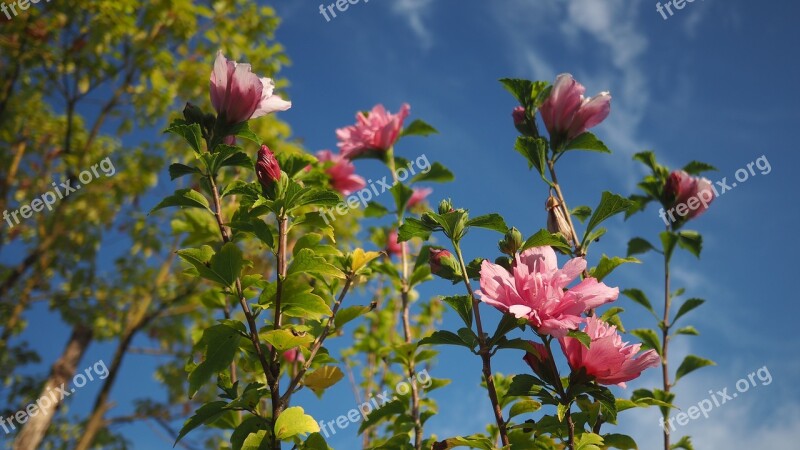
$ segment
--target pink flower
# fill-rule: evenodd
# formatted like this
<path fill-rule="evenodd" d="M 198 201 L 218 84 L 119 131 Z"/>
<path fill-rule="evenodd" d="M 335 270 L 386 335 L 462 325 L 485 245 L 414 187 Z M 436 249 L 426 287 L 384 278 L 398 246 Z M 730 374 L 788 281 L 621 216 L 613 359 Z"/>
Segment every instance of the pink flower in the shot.
<path fill-rule="evenodd" d="M 387 236 L 386 252 L 391 256 L 399 256 L 402 252 L 402 244 L 398 243 L 398 233 L 396 229 L 392 229 Z"/>
<path fill-rule="evenodd" d="M 295 348 L 285 351 L 282 355 L 283 359 L 289 363 L 293 363 L 297 361 L 301 362 L 301 363 L 305 362 L 305 358 L 299 349 Z"/>
<path fill-rule="evenodd" d="M 407 205 L 408 209 L 421 203 L 432 193 L 433 189 L 429 188 L 413 188 L 413 194 L 409 199 Z"/>
<path fill-rule="evenodd" d="M 687 220 L 697 217 L 705 211 L 710 203 L 714 198 L 714 193 L 711 182 L 708 179 L 700 177 L 694 177 L 682 170 L 671 172 L 664 189 L 664 195 L 668 205 L 678 206 L 679 205 L 687 205 L 684 207 L 675 209 L 688 211 L 685 215 Z M 684 215 L 680 211 L 679 214 Z"/>
<path fill-rule="evenodd" d="M 591 339 L 591 345 L 587 349 L 577 338 L 565 337 L 559 339 L 563 351 L 573 372 L 582 368 L 600 384 L 626 387 L 625 382 L 637 378 L 645 369 L 658 366 L 661 362 L 660 357 L 656 351 L 651 349 L 643 353 L 637 358 L 635 358 L 642 344 L 626 345 L 614 326 L 609 325 L 595 317 L 587 317 L 585 331 Z"/>
<path fill-rule="evenodd" d="M 274 81 L 269 78 L 260 78 L 252 72 L 250 64 L 240 64 L 226 59 L 220 50 L 217 55 L 210 79 L 210 93 L 212 105 L 228 124 L 236 124 L 277 111 L 285 111 L 291 107 L 291 102 L 286 101 L 273 94 L 274 88 Z"/>
<path fill-rule="evenodd" d="M 477 293 L 482 301 L 505 313 L 509 313 L 518 318 L 525 318 L 539 333 L 552 335 L 558 337 L 566 335 L 569 330 L 577 329 L 578 325 L 583 322 L 581 314 L 590 309 L 612 301 L 618 297 L 619 289 L 609 287 L 593 278 L 587 278 L 568 290 L 564 290 L 586 267 L 586 261 L 582 258 L 574 258 L 567 262 L 562 269 L 558 268 L 555 253 L 551 247 L 535 247 L 516 255 L 513 267 L 513 274 L 501 266 L 483 260 L 481 267 L 480 289 Z"/>
<path fill-rule="evenodd" d="M 320 150 L 316 155 L 320 162 L 331 162 L 333 165 L 327 165 L 325 170 L 330 179 L 331 187 L 346 196 L 356 191 L 363 189 L 366 185 L 365 179 L 355 174 L 355 167 L 352 162 L 345 158 L 340 154 L 335 154 L 328 150 Z"/>
<path fill-rule="evenodd" d="M 397 114 L 389 114 L 382 105 L 376 105 L 368 115 L 360 111 L 356 116 L 356 124 L 335 130 L 339 141 L 338 145 L 344 158 L 352 159 L 370 150 L 385 152 L 394 145 L 402 129 L 404 121 L 409 114 L 410 106 L 404 103 Z"/>
<path fill-rule="evenodd" d="M 281 169 L 277 160 L 272 152 L 266 145 L 262 145 L 260 151 L 259 149 L 256 165 L 256 171 L 257 177 L 262 186 L 266 189 L 270 188 L 274 183 L 280 180 L 281 176 Z"/>
<path fill-rule="evenodd" d="M 603 92 L 591 98 L 584 98 L 585 87 L 579 83 L 569 74 L 561 74 L 556 78 L 550 95 L 540 108 L 541 115 L 547 129 L 556 145 L 567 143 L 603 121 L 610 113 L 611 96 L 609 92 Z"/>

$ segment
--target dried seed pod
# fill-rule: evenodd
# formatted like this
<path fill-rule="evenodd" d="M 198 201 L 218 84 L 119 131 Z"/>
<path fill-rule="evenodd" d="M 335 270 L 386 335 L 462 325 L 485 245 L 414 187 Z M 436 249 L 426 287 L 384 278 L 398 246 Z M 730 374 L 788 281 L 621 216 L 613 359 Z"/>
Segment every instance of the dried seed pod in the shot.
<path fill-rule="evenodd" d="M 561 233 L 571 245 L 575 245 L 572 238 L 573 234 L 569 222 L 565 216 L 560 202 L 551 193 L 546 202 L 546 210 L 548 211 L 547 228 L 550 233 Z"/>

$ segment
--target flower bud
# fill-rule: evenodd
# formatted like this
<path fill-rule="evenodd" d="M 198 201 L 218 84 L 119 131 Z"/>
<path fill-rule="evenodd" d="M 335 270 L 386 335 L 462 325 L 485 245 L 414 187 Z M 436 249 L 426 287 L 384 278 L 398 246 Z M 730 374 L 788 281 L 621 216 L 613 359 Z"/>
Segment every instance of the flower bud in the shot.
<path fill-rule="evenodd" d="M 454 211 L 452 204 L 450 199 L 445 199 L 440 202 L 438 208 L 438 213 L 441 214 L 445 214 Z"/>
<path fill-rule="evenodd" d="M 546 210 L 548 211 L 547 228 L 550 233 L 561 233 L 571 245 L 574 245 L 573 241 L 571 228 L 568 221 L 558 200 L 551 194 L 546 201 Z"/>
<path fill-rule="evenodd" d="M 554 382 L 557 378 L 553 371 L 551 363 L 552 356 L 544 345 L 540 343 L 530 341 L 528 342 L 533 348 L 526 353 L 523 359 L 531 368 L 535 374 L 539 376 L 543 380 L 547 382 Z"/>
<path fill-rule="evenodd" d="M 446 249 L 430 248 L 429 262 L 431 270 L 431 273 L 445 279 L 456 281 L 462 277 L 462 273 L 458 262 L 454 256 Z"/>
<path fill-rule="evenodd" d="M 184 119 L 190 124 L 203 124 L 203 119 L 204 115 L 200 108 L 192 104 L 187 102 L 183 111 Z"/>
<path fill-rule="evenodd" d="M 518 250 L 522 247 L 523 243 L 523 238 L 521 233 L 513 226 L 505 235 L 503 239 L 498 242 L 499 250 L 503 253 L 510 256 L 514 256 Z"/>
<path fill-rule="evenodd" d="M 262 145 L 258 153 L 258 158 L 256 164 L 256 173 L 259 181 L 263 188 L 267 189 L 271 188 L 274 184 L 280 180 L 281 176 L 281 169 L 276 158 L 269 148 L 265 145 Z"/>

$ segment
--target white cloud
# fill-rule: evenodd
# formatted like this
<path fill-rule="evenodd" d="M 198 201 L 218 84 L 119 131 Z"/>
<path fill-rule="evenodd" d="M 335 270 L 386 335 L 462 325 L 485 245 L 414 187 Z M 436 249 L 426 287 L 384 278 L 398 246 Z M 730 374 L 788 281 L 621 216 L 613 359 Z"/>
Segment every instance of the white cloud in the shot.
<path fill-rule="evenodd" d="M 432 0 L 395 0 L 392 5 L 392 11 L 396 14 L 403 16 L 406 18 L 411 29 L 418 39 L 423 48 L 430 48 L 433 43 L 433 39 L 432 34 L 423 21 L 423 17 L 430 11 L 432 4 Z"/>

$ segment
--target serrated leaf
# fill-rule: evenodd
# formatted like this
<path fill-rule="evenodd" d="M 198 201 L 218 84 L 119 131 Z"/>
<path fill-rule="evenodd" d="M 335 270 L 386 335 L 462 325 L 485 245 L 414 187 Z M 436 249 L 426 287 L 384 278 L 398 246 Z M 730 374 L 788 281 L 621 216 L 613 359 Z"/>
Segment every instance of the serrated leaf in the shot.
<path fill-rule="evenodd" d="M 411 123 L 402 131 L 401 136 L 405 137 L 408 136 L 428 136 L 434 134 L 438 134 L 438 131 L 433 127 L 427 123 L 422 120 L 418 119 Z"/>
<path fill-rule="evenodd" d="M 469 348 L 471 348 L 469 344 L 463 341 L 460 336 L 452 332 L 445 330 L 439 330 L 433 332 L 431 335 L 424 338 L 419 341 L 419 345 L 452 345 L 463 346 Z"/>
<path fill-rule="evenodd" d="M 428 171 L 419 173 L 412 178 L 410 182 L 412 184 L 420 182 L 437 182 L 441 183 L 448 182 L 452 182 L 455 178 L 452 172 L 439 162 L 434 162 L 430 167 Z"/>
<path fill-rule="evenodd" d="M 537 411 L 541 408 L 542 404 L 540 402 L 533 400 L 524 399 L 514 403 L 511 407 L 509 411 L 509 419 L 522 414 L 525 414 Z"/>
<path fill-rule="evenodd" d="M 444 302 L 456 311 L 467 327 L 472 327 L 473 309 L 473 304 L 468 296 L 448 296 L 441 299 Z"/>
<path fill-rule="evenodd" d="M 332 315 L 332 311 L 326 302 L 322 298 L 315 294 L 311 293 L 299 293 L 294 295 L 288 296 L 282 300 L 281 309 L 281 313 L 287 316 L 312 320 L 318 320 Z"/>
<path fill-rule="evenodd" d="M 547 163 L 547 145 L 545 140 L 541 138 L 536 138 L 525 136 L 519 136 L 515 143 L 515 150 L 528 160 L 529 169 L 536 168 L 537 172 L 540 176 L 547 184 L 551 184 L 545 175 L 545 170 Z"/>
<path fill-rule="evenodd" d="M 594 151 L 604 153 L 611 153 L 610 149 L 598 138 L 592 132 L 585 132 L 568 143 L 564 150 L 564 151 L 573 150 L 579 150 Z"/>
<path fill-rule="evenodd" d="M 336 366 L 323 366 L 306 375 L 303 380 L 303 384 L 313 391 L 318 397 L 321 397 L 325 390 L 340 381 L 344 376 L 343 372 Z"/>
<path fill-rule="evenodd" d="M 283 352 L 313 342 L 314 338 L 310 334 L 296 335 L 288 330 L 281 329 L 277 330 L 271 330 L 265 333 L 264 334 L 264 339 L 279 351 Z"/>
<path fill-rule="evenodd" d="M 196 410 L 194 415 L 185 422 L 179 433 L 173 446 L 177 445 L 177 443 L 191 431 L 203 424 L 213 422 L 226 412 L 224 409 L 226 402 L 222 401 L 215 401 L 205 404 Z"/>
<path fill-rule="evenodd" d="M 424 240 L 428 240 L 432 232 L 432 228 L 415 218 L 407 218 L 403 224 L 398 229 L 398 242 L 402 243 L 416 237 Z"/>
<path fill-rule="evenodd" d="M 602 437 L 594 433 L 583 433 L 577 438 L 574 446 L 575 450 L 602 450 L 600 446 L 604 445 L 604 441 Z"/>
<path fill-rule="evenodd" d="M 299 435 L 312 433 L 320 431 L 319 425 L 313 418 L 305 413 L 302 407 L 297 406 L 288 408 L 282 412 L 275 422 L 274 432 L 276 437 L 281 440 L 287 440 L 295 436 Z"/>
<path fill-rule="evenodd" d="M 635 441 L 629 436 L 621 434 L 607 434 L 603 436 L 604 444 L 606 448 L 614 448 L 622 450 L 638 450 L 638 447 Z"/>
<path fill-rule="evenodd" d="M 646 349 L 654 349 L 660 356 L 662 351 L 659 337 L 654 330 L 648 329 L 637 329 L 629 331 L 631 334 L 637 337 L 642 340 L 642 347 Z"/>
<path fill-rule="evenodd" d="M 205 329 L 201 338 L 196 347 L 203 352 L 204 357 L 203 361 L 193 368 L 189 374 L 189 396 L 193 397 L 203 384 L 209 381 L 214 374 L 228 369 L 236 353 L 243 330 L 243 325 L 239 329 L 225 324 L 218 324 Z"/>
<path fill-rule="evenodd" d="M 655 315 L 655 312 L 650 302 L 644 292 L 638 289 L 627 289 L 622 291 L 622 294 L 644 307 L 653 314 Z"/>
<path fill-rule="evenodd" d="M 378 258 L 382 254 L 379 252 L 372 251 L 366 252 L 360 248 L 356 248 L 352 253 L 352 260 L 351 271 L 356 272 L 365 266 L 370 262 Z"/>
<path fill-rule="evenodd" d="M 377 218 L 382 217 L 389 213 L 389 210 L 379 203 L 372 201 L 369 202 L 364 210 L 364 216 L 371 218 Z"/>
<path fill-rule="evenodd" d="M 494 450 L 493 442 L 487 437 L 480 435 L 473 435 L 464 437 L 459 436 L 450 438 L 440 441 L 434 443 L 432 448 L 439 450 L 448 450 L 461 447 L 467 447 L 471 449 L 488 450 Z"/>
<path fill-rule="evenodd" d="M 694 371 L 703 367 L 716 365 L 713 361 L 693 355 L 687 355 L 679 367 L 676 372 L 675 379 L 675 384 L 681 378 L 686 375 Z"/>
<path fill-rule="evenodd" d="M 322 257 L 318 256 L 310 249 L 302 249 L 293 259 L 287 271 L 287 276 L 300 273 L 309 273 L 319 277 L 328 276 L 344 279 L 345 275 L 341 270 L 329 263 Z"/>
<path fill-rule="evenodd" d="M 585 241 L 585 237 L 589 235 L 591 231 L 601 223 L 611 217 L 617 214 L 625 211 L 630 207 L 631 203 L 628 199 L 607 191 L 602 193 L 601 199 L 599 204 L 592 215 L 587 225 L 584 241 Z"/>
<path fill-rule="evenodd" d="M 242 253 L 238 246 L 232 242 L 228 242 L 211 258 L 210 263 L 211 270 L 218 274 L 222 280 L 224 280 L 226 286 L 231 286 L 240 275 L 244 263 Z"/>
<path fill-rule="evenodd" d="M 718 169 L 713 166 L 709 164 L 697 161 L 692 161 L 684 166 L 682 170 L 686 172 L 691 175 L 699 175 L 704 172 L 711 171 L 717 171 Z"/>
<path fill-rule="evenodd" d="M 673 323 L 677 322 L 678 319 L 687 313 L 703 304 L 705 301 L 701 299 L 693 298 L 687 300 L 681 305 L 672 322 Z"/>
<path fill-rule="evenodd" d="M 699 331 L 694 327 L 692 326 L 685 326 L 675 331 L 674 335 L 691 335 L 696 336 L 700 335 Z"/>
<path fill-rule="evenodd" d="M 570 252 L 572 248 L 569 244 L 564 236 L 559 233 L 550 233 L 547 229 L 542 229 L 527 239 L 520 250 L 523 251 L 533 247 L 549 246 Z"/>
<path fill-rule="evenodd" d="M 580 206 L 573 208 L 570 214 L 577 218 L 582 224 L 590 217 L 592 213 L 592 209 L 587 206 Z"/>
<path fill-rule="evenodd" d="M 496 213 L 492 213 L 476 217 L 467 221 L 467 226 L 483 228 L 500 232 L 501 233 L 506 233 L 509 229 L 504 220 L 503 217 Z"/>
<path fill-rule="evenodd" d="M 201 173 L 200 169 L 182 164 L 178 163 L 174 163 L 169 166 L 169 171 L 170 179 L 173 180 L 189 174 Z"/>
<path fill-rule="evenodd" d="M 372 310 L 367 306 L 350 306 L 352 307 L 343 308 L 338 311 L 335 318 L 335 324 L 336 328 L 340 328 L 349 322 L 360 316 L 365 314 Z"/>
<path fill-rule="evenodd" d="M 591 345 L 591 340 L 590 336 L 586 333 L 582 331 L 578 330 L 570 330 L 567 334 L 567 336 L 576 339 L 581 342 L 582 345 L 588 349 Z"/>
<path fill-rule="evenodd" d="M 200 193 L 191 189 L 181 189 L 175 191 L 175 193 L 165 198 L 150 211 L 150 214 L 158 210 L 169 207 L 183 207 L 200 208 L 205 209 L 211 212 L 211 210 L 207 199 Z"/>
<path fill-rule="evenodd" d="M 201 128 L 200 128 L 199 124 L 173 124 L 164 132 L 177 135 L 183 137 L 184 139 L 197 154 L 202 154 L 202 149 L 201 142 L 203 141 Z"/>
<path fill-rule="evenodd" d="M 655 247 L 648 241 L 639 237 L 631 239 L 628 243 L 627 256 L 632 256 L 638 254 L 642 254 L 647 252 L 651 250 L 655 250 Z"/>
<path fill-rule="evenodd" d="M 690 231 L 686 230 L 678 233 L 678 245 L 682 248 L 692 253 L 695 257 L 699 258 L 702 250 L 702 235 L 695 231 Z"/>
<path fill-rule="evenodd" d="M 618 267 L 623 264 L 628 263 L 642 263 L 638 259 L 629 257 L 630 258 L 623 258 L 617 257 L 609 258 L 605 255 L 602 255 L 601 259 L 596 267 L 591 271 L 590 275 L 600 281 L 601 281 Z"/>

